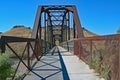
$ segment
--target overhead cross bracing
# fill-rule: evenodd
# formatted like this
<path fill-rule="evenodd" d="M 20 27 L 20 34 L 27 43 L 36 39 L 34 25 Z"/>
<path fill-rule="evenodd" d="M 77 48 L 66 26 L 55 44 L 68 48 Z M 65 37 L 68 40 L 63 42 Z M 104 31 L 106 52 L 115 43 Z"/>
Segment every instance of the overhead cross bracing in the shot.
<path fill-rule="evenodd" d="M 81 26 L 80 21 L 78 17 L 77 10 L 76 12 L 76 7 L 74 6 L 39 6 L 38 9 L 36 18 L 34 26 L 35 27 L 33 28 L 37 30 L 34 30 L 37 34 L 35 35 L 33 31 L 33 36 L 31 37 L 40 37 L 38 38 L 43 39 L 49 42 L 52 42 L 52 44 L 55 44 L 57 40 L 59 43 L 62 42 L 72 39 L 79 37 L 83 37 L 82 27 Z M 42 32 L 41 29 L 41 28 L 44 28 Z M 42 37 L 43 32 L 44 34 Z"/>
<path fill-rule="evenodd" d="M 112 80 L 120 80 L 120 50 L 120 34 L 109 35 L 105 36 L 99 36 L 97 35 L 93 36 L 94 34 L 88 37 L 85 36 L 89 33 L 88 32 L 85 28 L 82 28 L 80 22 L 76 7 L 72 6 L 68 5 L 70 6 L 39 6 L 37 12 L 33 29 L 32 34 L 32 38 L 25 38 L 9 36 L 1 36 L 0 39 L 0 51 L 3 53 L 8 49 L 16 56 L 18 60 L 17 64 L 15 64 L 16 70 L 10 79 L 14 80 L 18 74 L 22 80 L 34 80 L 32 79 L 39 80 L 56 80 L 56 78 L 58 78 L 57 80 L 102 80 L 98 77 L 104 74 L 105 79 Z M 20 52 L 15 51 L 17 45 L 13 45 L 16 46 L 14 47 L 10 44 L 14 43 L 17 43 L 17 41 L 19 46 L 21 43 L 25 43 L 25 44 L 20 51 Z M 86 63 L 99 72 L 101 73 L 99 74 L 94 73 L 96 72 L 91 72 L 91 71 L 89 67 Z M 57 46 L 55 49 L 55 45 L 59 45 L 61 45 Z M 59 46 L 66 48 L 64 49 Z M 53 50 L 51 53 L 51 49 Z M 18 54 L 21 53 L 21 55 Z M 95 66 L 94 64 L 95 61 Z"/>

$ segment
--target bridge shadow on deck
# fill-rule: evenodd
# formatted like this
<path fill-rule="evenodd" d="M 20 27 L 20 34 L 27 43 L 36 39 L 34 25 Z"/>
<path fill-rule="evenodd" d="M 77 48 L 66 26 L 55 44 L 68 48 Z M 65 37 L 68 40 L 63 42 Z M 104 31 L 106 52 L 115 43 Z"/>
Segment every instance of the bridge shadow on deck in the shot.
<path fill-rule="evenodd" d="M 32 69 L 33 70 L 29 73 L 30 74 L 26 76 L 25 75 L 24 80 L 70 80 L 68 74 L 63 60 L 62 55 L 61 55 L 59 50 L 58 47 L 54 47 L 51 51 L 46 54 L 43 55 L 37 63 Z"/>

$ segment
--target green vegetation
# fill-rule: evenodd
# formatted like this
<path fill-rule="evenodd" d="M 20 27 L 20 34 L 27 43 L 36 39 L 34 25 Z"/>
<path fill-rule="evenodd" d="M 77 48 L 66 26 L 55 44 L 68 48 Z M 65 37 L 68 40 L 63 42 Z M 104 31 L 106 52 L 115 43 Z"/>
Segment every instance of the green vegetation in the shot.
<path fill-rule="evenodd" d="M 12 77 L 14 72 L 14 68 L 13 70 L 12 66 L 14 63 L 10 61 L 9 60 L 9 55 L 7 53 L 3 54 L 0 53 L 0 80 L 6 80 L 8 78 Z"/>
<path fill-rule="evenodd" d="M 15 25 L 17 26 L 13 26 L 13 28 L 18 28 L 22 27 L 28 29 L 32 29 L 29 27 L 27 27 L 23 25 Z"/>
<path fill-rule="evenodd" d="M 95 71 L 99 73 L 100 77 L 104 78 L 105 80 L 109 80 L 109 73 L 111 69 L 110 66 L 102 62 L 101 57 L 100 59 L 100 55 L 99 55 L 95 53 L 96 54 L 92 54 L 95 56 L 92 56 L 91 61 L 92 62 L 87 63 L 89 64 L 91 68 L 95 69 Z"/>
<path fill-rule="evenodd" d="M 22 80 L 22 76 L 17 76 L 19 77 L 15 77 L 14 80 Z"/>
<path fill-rule="evenodd" d="M 120 26 L 118 30 L 117 29 L 117 34 L 120 34 Z"/>
<path fill-rule="evenodd" d="M 100 76 L 104 78 L 106 80 L 110 80 L 109 73 L 111 69 L 112 68 L 108 65 L 104 63 L 102 64 L 101 65 L 100 72 Z"/>
<path fill-rule="evenodd" d="M 90 66 L 96 70 L 97 72 L 99 69 L 100 64 L 100 60 L 99 56 L 92 56 Z"/>

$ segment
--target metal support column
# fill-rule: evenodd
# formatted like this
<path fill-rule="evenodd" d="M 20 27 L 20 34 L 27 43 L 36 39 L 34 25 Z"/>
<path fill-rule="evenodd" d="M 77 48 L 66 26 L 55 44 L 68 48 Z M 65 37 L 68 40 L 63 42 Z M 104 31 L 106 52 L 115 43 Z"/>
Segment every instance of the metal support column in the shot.
<path fill-rule="evenodd" d="M 46 19 L 47 17 L 46 16 L 46 12 L 44 12 L 44 40 L 46 41 L 46 26 L 47 28 L 46 21 L 47 23 Z M 47 46 L 47 44 L 46 42 L 44 47 L 45 47 L 45 54 L 47 50 L 47 48 L 46 50 Z"/>
<path fill-rule="evenodd" d="M 68 11 L 68 40 L 70 40 L 70 13 Z"/>
<path fill-rule="evenodd" d="M 75 23 L 73 18 L 73 38 L 76 38 L 76 32 L 75 29 L 76 31 L 75 27 Z"/>
<path fill-rule="evenodd" d="M 68 36 L 67 27 L 68 26 L 67 23 L 68 23 L 67 20 L 67 14 L 65 15 L 64 24 L 64 30 L 65 28 L 64 32 L 65 36 L 64 37 L 64 41 L 67 41 L 68 40 Z"/>

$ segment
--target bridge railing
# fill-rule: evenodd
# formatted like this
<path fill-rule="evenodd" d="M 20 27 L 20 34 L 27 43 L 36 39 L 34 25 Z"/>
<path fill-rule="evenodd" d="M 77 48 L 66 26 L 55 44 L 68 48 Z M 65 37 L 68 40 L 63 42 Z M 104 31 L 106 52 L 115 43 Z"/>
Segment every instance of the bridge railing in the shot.
<path fill-rule="evenodd" d="M 74 54 L 78 55 L 77 56 L 88 64 L 90 65 L 90 67 L 94 69 L 98 72 L 99 72 L 100 76 L 104 77 L 107 80 L 120 80 L 120 35 L 118 34 L 114 35 L 102 36 L 97 37 L 99 36 L 94 37 L 82 38 L 76 39 L 74 42 Z"/>
<path fill-rule="evenodd" d="M 43 40 L 28 38 L 15 37 L 9 36 L 1 36 L 0 39 L 0 51 L 3 53 L 5 53 L 6 49 L 10 52 L 12 52 L 15 56 L 17 58 L 10 58 L 15 61 L 15 65 L 13 66 L 15 69 L 15 71 L 12 77 L 12 80 L 15 79 L 16 76 L 23 76 L 23 78 L 31 71 L 32 73 L 32 69 L 36 63 L 40 58 L 43 54 L 44 54 L 51 48 L 51 44 Z M 21 48 L 19 46 L 20 44 Z"/>
<path fill-rule="evenodd" d="M 68 41 L 67 41 L 60 43 L 60 46 L 73 53 L 74 51 L 74 40 L 70 40 Z"/>

